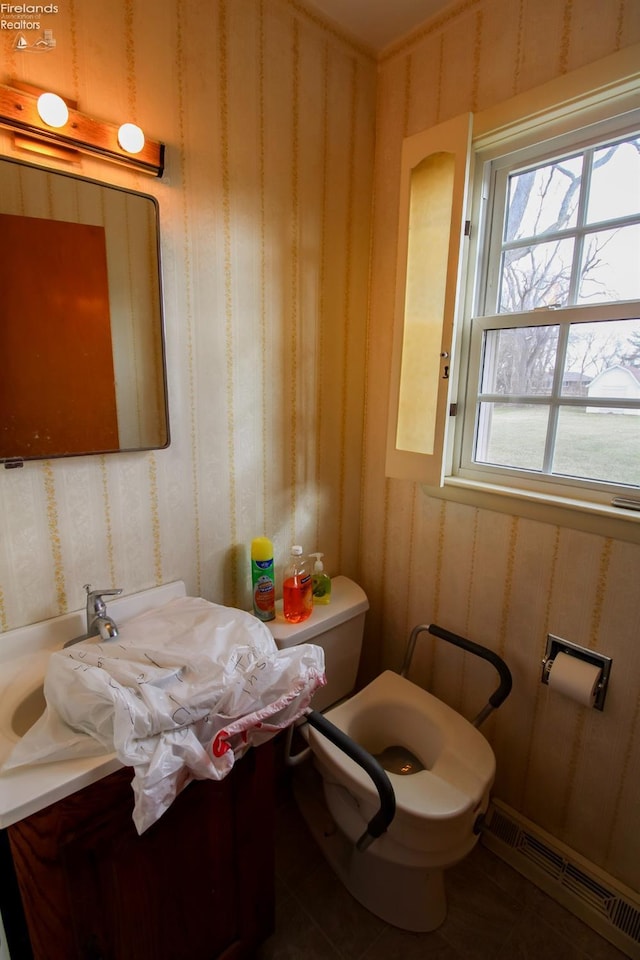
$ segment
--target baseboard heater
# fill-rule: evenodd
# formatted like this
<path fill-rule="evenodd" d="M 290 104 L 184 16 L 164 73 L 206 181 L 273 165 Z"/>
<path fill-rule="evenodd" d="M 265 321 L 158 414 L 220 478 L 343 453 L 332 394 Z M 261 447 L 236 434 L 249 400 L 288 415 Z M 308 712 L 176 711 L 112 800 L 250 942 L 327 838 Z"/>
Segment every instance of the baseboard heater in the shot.
<path fill-rule="evenodd" d="M 617 882 L 612 877 L 500 801 L 492 800 L 487 815 L 482 835 L 483 844 L 490 849 L 568 909 L 633 960 L 640 960 L 640 896 Z"/>

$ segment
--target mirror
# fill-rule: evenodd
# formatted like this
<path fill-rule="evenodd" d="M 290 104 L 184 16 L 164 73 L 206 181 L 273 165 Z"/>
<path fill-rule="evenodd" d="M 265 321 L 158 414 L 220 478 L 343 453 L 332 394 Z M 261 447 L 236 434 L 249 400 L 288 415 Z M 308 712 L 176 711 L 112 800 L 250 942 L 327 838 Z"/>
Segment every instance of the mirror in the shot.
<path fill-rule="evenodd" d="M 160 272 L 158 206 L 155 197 L 6 158 L 0 158 L 0 458 L 8 466 L 24 460 L 164 448 L 169 442 L 165 355 Z"/>

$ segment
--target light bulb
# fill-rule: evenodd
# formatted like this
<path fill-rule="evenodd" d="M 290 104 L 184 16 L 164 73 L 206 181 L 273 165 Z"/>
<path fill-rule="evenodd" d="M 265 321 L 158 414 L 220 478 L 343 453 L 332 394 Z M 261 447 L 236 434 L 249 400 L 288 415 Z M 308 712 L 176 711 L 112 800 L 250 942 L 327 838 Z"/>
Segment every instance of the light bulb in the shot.
<path fill-rule="evenodd" d="M 121 148 L 127 152 L 133 154 L 139 153 L 143 149 L 145 142 L 144 134 L 140 127 L 131 123 L 126 123 L 121 125 L 118 131 L 118 141 Z"/>
<path fill-rule="evenodd" d="M 69 112 L 66 104 L 62 98 L 56 94 L 48 92 L 40 95 L 37 102 L 37 107 L 38 113 L 42 120 L 49 126 L 58 128 L 63 126 L 67 123 L 69 116 Z"/>

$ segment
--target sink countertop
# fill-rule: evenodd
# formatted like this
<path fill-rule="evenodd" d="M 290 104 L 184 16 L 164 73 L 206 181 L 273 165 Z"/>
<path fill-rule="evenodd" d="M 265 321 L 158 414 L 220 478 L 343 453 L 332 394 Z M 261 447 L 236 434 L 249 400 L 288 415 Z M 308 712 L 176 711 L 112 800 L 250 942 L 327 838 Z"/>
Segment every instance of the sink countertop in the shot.
<path fill-rule="evenodd" d="M 20 738 L 11 729 L 11 721 L 15 708 L 42 683 L 50 653 L 61 648 L 67 640 L 81 634 L 85 629 L 85 609 L 0 634 L 0 767 Z M 7 827 L 119 769 L 122 765 L 113 753 L 96 756 L 37 764 L 16 768 L 0 773 L 0 828 Z M 123 622 L 153 607 L 160 606 L 177 597 L 187 595 L 183 581 L 174 582 L 125 597 L 112 599 L 107 606 L 115 620 Z"/>

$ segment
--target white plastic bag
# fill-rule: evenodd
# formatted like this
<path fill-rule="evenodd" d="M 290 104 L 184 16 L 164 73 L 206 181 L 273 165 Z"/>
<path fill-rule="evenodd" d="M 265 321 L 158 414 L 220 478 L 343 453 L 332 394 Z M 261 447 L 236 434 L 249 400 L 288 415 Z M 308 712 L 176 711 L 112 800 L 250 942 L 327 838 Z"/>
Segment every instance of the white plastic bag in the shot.
<path fill-rule="evenodd" d="M 43 717 L 19 742 L 3 768 L 112 751 L 124 765 L 134 767 L 134 822 L 140 834 L 157 820 L 191 779 L 222 779 L 249 746 L 261 743 L 296 720 L 307 707 L 315 690 L 325 682 L 323 649 L 306 643 L 279 651 L 267 626 L 249 613 L 186 596 L 149 611 L 121 625 L 119 638 L 105 642 L 83 641 L 51 655 L 44 686 L 48 707 Z"/>

